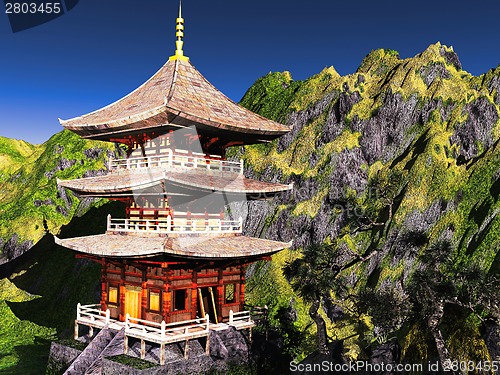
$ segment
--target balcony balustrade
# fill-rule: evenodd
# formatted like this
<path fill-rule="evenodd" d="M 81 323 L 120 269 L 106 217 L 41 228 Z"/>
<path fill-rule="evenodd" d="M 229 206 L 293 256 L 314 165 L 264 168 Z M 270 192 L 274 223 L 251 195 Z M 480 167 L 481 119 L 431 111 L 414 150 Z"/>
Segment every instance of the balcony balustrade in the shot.
<path fill-rule="evenodd" d="M 176 216 L 174 219 L 169 216 L 165 218 L 151 219 L 141 219 L 137 218 L 131 219 L 114 219 L 108 214 L 107 223 L 107 232 L 129 232 L 142 233 L 146 232 L 157 233 L 176 233 L 183 234 L 206 233 L 242 233 L 242 227 L 243 221 L 241 217 L 237 220 L 225 220 L 218 218 L 198 218 L 194 215 L 190 218 Z"/>
<path fill-rule="evenodd" d="M 140 170 L 148 168 L 155 168 L 170 169 L 174 168 L 183 169 L 194 169 L 198 171 L 209 171 L 225 173 L 232 173 L 243 174 L 243 161 L 229 161 L 220 159 L 220 157 L 207 158 L 204 154 L 196 153 L 188 154 L 187 152 L 175 151 L 175 152 L 168 148 L 167 152 L 161 155 L 156 155 L 126 158 L 127 159 L 109 159 L 109 171 L 132 170 Z"/>

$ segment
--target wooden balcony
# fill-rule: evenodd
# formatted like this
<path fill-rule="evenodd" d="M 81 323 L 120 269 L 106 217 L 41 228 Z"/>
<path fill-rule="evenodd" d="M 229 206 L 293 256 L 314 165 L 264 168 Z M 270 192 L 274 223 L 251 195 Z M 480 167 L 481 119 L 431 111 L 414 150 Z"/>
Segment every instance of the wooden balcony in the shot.
<path fill-rule="evenodd" d="M 180 150 L 173 151 L 169 149 L 163 155 L 154 155 L 142 157 L 133 157 L 125 159 L 109 159 L 109 171 L 132 170 L 141 170 L 149 168 L 172 169 L 172 168 L 181 169 L 194 169 L 200 171 L 243 174 L 243 160 L 236 162 L 223 160 L 219 157 L 213 157 L 207 158 L 204 154 L 196 153 L 189 154 Z"/>
<path fill-rule="evenodd" d="M 146 351 L 145 342 L 154 343 L 160 345 L 160 363 L 162 366 L 165 362 L 165 345 L 180 342 L 184 342 L 184 357 L 188 359 L 188 344 L 189 340 L 206 337 L 205 350 L 206 354 L 209 355 L 209 342 L 210 330 L 220 331 L 226 329 L 233 325 L 237 330 L 246 329 L 250 329 L 256 324 L 252 319 L 249 311 L 234 313 L 230 310 L 229 321 L 225 323 L 216 324 L 210 323 L 208 313 L 204 318 L 182 321 L 168 324 L 163 321 L 160 323 L 135 318 L 131 318 L 127 313 L 125 322 L 121 322 L 110 318 L 110 310 L 102 311 L 99 304 L 89 305 L 82 305 L 78 302 L 74 335 L 75 341 L 79 336 L 79 325 L 89 326 L 89 336 L 92 337 L 94 333 L 94 328 L 101 329 L 107 327 L 112 330 L 119 331 L 123 328 L 125 333 L 124 342 L 124 353 L 127 354 L 128 350 L 128 341 L 130 337 L 141 340 L 141 359 L 144 359 Z"/>
<path fill-rule="evenodd" d="M 151 219 L 114 219 L 108 214 L 107 221 L 107 232 L 155 233 L 199 234 L 208 233 L 212 234 L 223 233 L 242 233 L 243 226 L 243 221 L 241 217 L 237 220 L 224 220 L 217 218 L 210 218 L 206 219 L 198 218 L 184 218 L 182 217 L 173 219 L 169 216 L 165 218 Z"/>

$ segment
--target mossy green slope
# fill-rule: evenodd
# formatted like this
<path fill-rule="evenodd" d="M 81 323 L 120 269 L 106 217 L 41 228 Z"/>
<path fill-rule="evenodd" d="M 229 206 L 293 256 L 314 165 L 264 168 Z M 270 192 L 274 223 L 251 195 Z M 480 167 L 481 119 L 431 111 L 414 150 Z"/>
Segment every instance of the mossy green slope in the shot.
<path fill-rule="evenodd" d="M 20 244 L 26 241 L 31 242 L 25 248 L 41 239 L 47 231 L 55 235 L 62 225 L 68 224 L 78 210 L 79 201 L 69 193 L 62 192 L 57 189 L 56 179 L 68 179 L 82 177 L 85 173 L 107 169 L 105 164 L 109 155 L 114 152 L 114 145 L 109 143 L 85 140 L 68 131 L 63 131 L 55 135 L 42 145 L 33 146 L 21 141 L 8 140 L 4 138 L 0 139 L 0 157 L 7 161 L 0 171 L 0 179 L 2 183 L 0 194 L 0 237 L 5 243 L 15 235 L 16 242 Z M 4 254 L 10 258 L 20 255 L 21 251 L 15 254 Z M 15 248 L 15 244 L 11 244 L 11 248 Z"/>
<path fill-rule="evenodd" d="M 487 274 L 498 274 L 500 241 L 500 187 L 499 112 L 500 68 L 493 69 L 481 76 L 475 77 L 463 70 L 453 49 L 436 43 L 415 57 L 403 59 L 393 50 L 375 50 L 366 56 L 356 73 L 340 77 L 332 67 L 304 81 L 292 81 L 288 73 L 272 73 L 258 80 L 242 99 L 241 104 L 292 126 L 291 134 L 267 145 L 248 146 L 235 152 L 242 155 L 251 174 L 270 180 L 279 178 L 283 181 L 295 183 L 295 193 L 271 204 L 271 215 L 257 231 L 284 240 L 294 239 L 299 249 L 315 241 L 335 242 L 338 249 L 346 249 L 359 256 L 376 251 L 374 259 L 339 276 L 356 282 L 350 287 L 352 294 L 397 284 L 406 285 L 421 265 L 420 260 L 427 251 L 444 239 L 452 243 L 452 264 L 446 271 L 451 279 L 466 269 L 473 268 Z M 469 351 L 471 359 L 489 358 L 479 333 L 480 324 L 466 313 L 460 318 L 476 339 L 467 341 L 469 347 L 457 347 L 457 333 L 447 337 L 451 352 L 462 358 Z M 350 337 L 345 348 L 352 360 L 367 354 L 363 349 L 375 334 L 367 316 L 368 322 L 362 330 L 345 331 L 342 337 Z M 298 298 L 289 291 L 280 296 L 260 290 L 258 297 L 251 294 L 248 298 L 277 305 L 275 312 Z M 425 334 L 417 334 L 410 327 L 402 328 L 396 333 L 403 348 L 410 339 L 410 333 L 425 340 Z M 270 267 L 270 272 L 256 273 L 256 283 L 269 278 L 277 278 L 276 286 L 285 280 Z M 418 233 L 423 241 L 409 244 L 405 242 L 410 233 Z M 329 336 L 340 338 L 338 322 L 329 327 Z M 296 324 L 300 329 L 305 329 L 307 317 L 301 317 Z M 452 325 L 451 315 L 444 318 L 443 326 Z M 377 230 L 377 221 L 385 223 Z M 487 315 L 492 312 L 484 310 L 480 314 Z"/>
<path fill-rule="evenodd" d="M 48 234 L 25 254 L 7 264 L 0 266 L 0 275 L 5 278 L 0 280 L 0 373 L 10 374 L 37 375 L 45 372 L 51 340 L 69 339 L 72 335 L 77 303 L 88 304 L 99 302 L 100 292 L 100 265 L 88 260 L 76 259 L 73 251 L 55 245 L 52 235 Z M 82 236 L 101 233 L 108 213 L 119 215 L 124 214 L 122 205 L 115 202 L 104 205 L 98 208 L 91 208 L 87 214 L 73 219 L 69 225 L 63 227 L 60 234 L 62 238 Z"/>
<path fill-rule="evenodd" d="M 21 167 L 25 162 L 36 157 L 41 149 L 41 147 L 37 145 L 33 145 L 25 141 L 6 138 L 0 136 L 0 179 L 1 181 Z"/>
<path fill-rule="evenodd" d="M 6 302 L 16 302 L 14 303 L 26 302 L 41 297 L 32 295 L 19 289 L 9 279 L 5 278 L 0 281 L 0 314 L 1 318 L 0 327 L 0 372 L 5 371 L 13 365 L 19 363 L 19 357 L 14 348 L 29 345 L 34 345 L 37 339 L 49 339 L 54 337 L 55 329 L 50 328 L 38 325 L 28 320 L 20 320 L 11 310 Z"/>

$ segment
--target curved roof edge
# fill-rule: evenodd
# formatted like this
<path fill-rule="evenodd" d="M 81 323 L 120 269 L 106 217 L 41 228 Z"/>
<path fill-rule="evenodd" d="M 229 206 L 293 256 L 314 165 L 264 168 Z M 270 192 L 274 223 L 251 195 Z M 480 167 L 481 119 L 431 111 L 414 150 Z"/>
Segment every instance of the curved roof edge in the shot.
<path fill-rule="evenodd" d="M 217 130 L 225 130 L 231 132 L 258 135 L 271 139 L 276 138 L 290 131 L 290 127 L 266 118 L 251 111 L 239 105 L 227 97 L 211 84 L 189 61 L 177 60 L 172 60 L 163 65 L 152 77 L 136 89 L 124 97 L 102 108 L 84 115 L 66 120 L 59 119 L 61 125 L 68 129 L 88 138 L 97 138 L 105 133 L 110 135 L 141 129 L 175 126 L 176 122 L 181 123 L 189 122 Z"/>
<path fill-rule="evenodd" d="M 245 194 L 249 195 L 270 194 L 275 194 L 288 191 L 293 189 L 293 183 L 286 185 L 266 182 L 250 179 L 234 173 L 228 173 L 224 176 L 219 173 L 214 174 L 193 172 L 189 174 L 182 170 L 169 171 L 159 168 L 146 170 L 142 172 L 120 173 L 111 173 L 107 175 L 70 180 L 57 180 L 57 185 L 70 189 L 83 195 L 102 194 L 108 194 L 155 188 L 163 193 L 175 192 L 179 189 L 188 189 L 211 193 L 218 192 L 232 194 Z"/>
<path fill-rule="evenodd" d="M 230 237 L 206 236 L 195 237 L 191 236 L 170 238 L 166 237 L 134 236 L 102 234 L 90 236 L 65 239 L 60 239 L 54 235 L 56 244 L 81 253 L 102 257 L 123 258 L 142 258 L 162 255 L 192 259 L 228 259 L 258 257 L 270 255 L 292 246 L 292 241 L 287 243 L 245 236 L 234 236 Z"/>

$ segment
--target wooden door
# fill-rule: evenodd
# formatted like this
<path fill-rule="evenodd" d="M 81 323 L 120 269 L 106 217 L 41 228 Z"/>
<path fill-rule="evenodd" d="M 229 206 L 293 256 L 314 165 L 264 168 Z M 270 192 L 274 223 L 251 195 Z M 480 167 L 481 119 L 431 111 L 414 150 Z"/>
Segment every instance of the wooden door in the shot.
<path fill-rule="evenodd" d="M 125 292 L 125 315 L 129 314 L 131 318 L 137 318 L 141 319 L 141 297 L 142 293 L 140 288 L 132 288 L 126 287 Z"/>
<path fill-rule="evenodd" d="M 204 314 L 209 314 L 209 318 L 211 322 L 218 323 L 218 319 L 216 307 L 215 302 L 216 299 L 214 295 L 216 292 L 215 288 L 209 287 L 202 288 L 198 288 L 198 297 L 199 295 L 198 302 L 199 302 L 198 309 L 198 316 L 204 316 Z"/>

